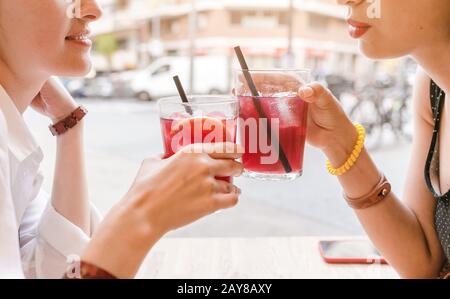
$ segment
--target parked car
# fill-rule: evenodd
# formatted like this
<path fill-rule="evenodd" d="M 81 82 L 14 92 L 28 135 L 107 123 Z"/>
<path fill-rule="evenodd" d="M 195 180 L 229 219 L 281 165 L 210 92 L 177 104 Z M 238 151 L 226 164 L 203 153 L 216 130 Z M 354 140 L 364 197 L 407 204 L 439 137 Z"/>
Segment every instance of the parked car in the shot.
<path fill-rule="evenodd" d="M 90 79 L 86 79 L 85 82 L 85 88 L 84 92 L 86 96 L 86 97 L 99 98 L 109 98 L 114 96 L 114 87 L 108 75 L 103 75 Z"/>
<path fill-rule="evenodd" d="M 187 91 L 192 94 L 221 94 L 228 93 L 230 88 L 230 79 L 231 77 L 229 63 L 229 58 L 225 56 L 203 56 L 194 58 L 194 83 L 193 90 L 189 92 L 190 72 L 190 59 L 187 57 L 165 57 L 157 60 L 145 69 L 139 71 L 129 72 L 123 75 L 128 81 L 133 92 L 136 97 L 141 100 L 153 100 L 162 97 L 176 94 L 176 89 L 173 80 L 173 76 L 178 75 Z"/>
<path fill-rule="evenodd" d="M 83 78 L 60 78 L 61 81 L 65 87 L 72 96 L 76 98 L 84 98 L 86 97 L 85 90 L 85 79 Z"/>
<path fill-rule="evenodd" d="M 116 98 L 120 97 L 127 98 L 131 97 L 134 95 L 130 88 L 127 88 L 126 85 L 122 84 L 121 83 L 114 74 L 104 73 L 92 78 L 61 78 L 64 85 L 72 96 L 78 98 Z"/>

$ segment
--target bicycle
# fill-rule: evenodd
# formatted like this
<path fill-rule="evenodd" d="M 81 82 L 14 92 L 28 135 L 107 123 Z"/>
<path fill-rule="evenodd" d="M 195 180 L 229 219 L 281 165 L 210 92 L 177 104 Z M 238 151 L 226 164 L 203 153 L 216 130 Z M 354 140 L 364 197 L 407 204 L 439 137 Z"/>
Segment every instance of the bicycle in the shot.
<path fill-rule="evenodd" d="M 383 141 L 384 133 L 388 125 L 398 141 L 403 138 L 408 141 L 412 141 L 412 135 L 408 132 L 407 127 L 410 122 L 409 115 L 409 106 L 411 94 L 411 86 L 405 83 L 399 84 L 376 81 L 375 83 L 369 84 L 364 86 L 358 91 L 354 91 L 350 93 L 356 102 L 350 109 L 348 115 L 354 121 L 359 123 L 365 127 L 367 135 L 366 140 L 366 148 L 370 150 L 375 150 L 379 148 Z"/>

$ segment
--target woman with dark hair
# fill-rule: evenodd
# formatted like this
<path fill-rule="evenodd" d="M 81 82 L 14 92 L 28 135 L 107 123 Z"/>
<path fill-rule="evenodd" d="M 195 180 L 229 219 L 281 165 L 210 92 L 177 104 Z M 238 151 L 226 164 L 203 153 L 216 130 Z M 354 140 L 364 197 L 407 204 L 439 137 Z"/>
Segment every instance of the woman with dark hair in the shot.
<path fill-rule="evenodd" d="M 339 4 L 346 5 L 349 9 L 348 21 L 350 35 L 359 41 L 360 50 L 368 57 L 376 59 L 391 58 L 409 55 L 420 65 L 416 78 L 413 102 L 414 137 L 410 168 L 404 172 L 407 177 L 403 201 L 390 192 L 390 185 L 362 146 L 364 131 L 361 127 L 356 128 L 345 114 L 336 98 L 326 89 L 317 82 L 300 88 L 299 94 L 303 99 L 311 103 L 308 124 L 308 142 L 323 151 L 329 159 L 328 168 L 331 174 L 338 176 L 348 203 L 353 208 L 370 238 L 388 261 L 402 277 L 417 278 L 448 276 L 450 253 L 450 195 L 448 191 L 450 187 L 450 105 L 444 100 L 450 89 L 450 1 L 434 0 L 377 0 L 381 9 L 378 14 L 371 14 L 375 1 L 359 0 L 338 0 Z"/>

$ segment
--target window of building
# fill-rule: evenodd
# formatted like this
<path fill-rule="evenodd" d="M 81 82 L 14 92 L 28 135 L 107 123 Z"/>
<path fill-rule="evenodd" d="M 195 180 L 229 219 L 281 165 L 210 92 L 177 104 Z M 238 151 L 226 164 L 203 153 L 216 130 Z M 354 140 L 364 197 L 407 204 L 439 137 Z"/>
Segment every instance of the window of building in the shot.
<path fill-rule="evenodd" d="M 319 14 L 313 13 L 309 13 L 308 16 L 308 23 L 310 28 L 314 30 L 321 31 L 325 31 L 328 29 L 329 25 L 330 18 L 328 16 L 324 16 Z"/>
<path fill-rule="evenodd" d="M 288 25 L 289 21 L 289 13 L 287 12 L 280 12 L 278 15 L 278 19 L 279 25 L 286 26 Z"/>
<path fill-rule="evenodd" d="M 281 26 L 287 25 L 288 21 L 288 13 L 285 11 L 278 11 L 262 10 L 257 11 L 230 11 L 230 21 L 231 25 L 243 27 L 248 28 L 275 28 Z"/>
<path fill-rule="evenodd" d="M 197 20 L 197 24 L 198 30 L 206 30 L 208 28 L 209 22 L 209 18 L 207 13 L 200 13 L 198 16 Z"/>
<path fill-rule="evenodd" d="M 242 19 L 243 13 L 239 11 L 231 11 L 230 16 L 231 14 L 231 24 L 234 25 L 241 25 L 242 21 Z"/>
<path fill-rule="evenodd" d="M 171 50 L 167 50 L 167 56 L 178 56 L 180 55 L 179 50 L 173 49 L 169 49 Z"/>
<path fill-rule="evenodd" d="M 169 19 L 166 19 L 162 21 L 161 25 L 161 29 L 164 34 L 178 34 L 180 31 L 179 21 L 177 19 L 173 18 Z"/>
<path fill-rule="evenodd" d="M 118 49 L 122 50 L 126 50 L 128 47 L 128 38 L 124 37 L 125 38 L 118 38 L 117 41 L 117 45 Z"/>

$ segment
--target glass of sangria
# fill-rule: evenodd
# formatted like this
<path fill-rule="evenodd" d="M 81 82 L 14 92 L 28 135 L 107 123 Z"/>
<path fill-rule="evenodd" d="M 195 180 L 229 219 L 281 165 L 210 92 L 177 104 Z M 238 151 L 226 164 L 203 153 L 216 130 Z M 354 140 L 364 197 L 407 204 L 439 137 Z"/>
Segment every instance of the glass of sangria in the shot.
<path fill-rule="evenodd" d="M 245 150 L 242 159 L 245 171 L 243 176 L 265 180 L 293 180 L 301 176 L 303 171 L 303 162 L 307 125 L 308 103 L 302 100 L 298 95 L 298 90 L 301 86 L 310 82 L 310 70 L 236 70 L 234 78 L 234 93 L 239 102 L 239 137 L 241 144 Z M 248 87 L 249 74 L 252 79 L 254 88 Z M 255 87 L 258 95 L 255 96 Z"/>
<path fill-rule="evenodd" d="M 164 158 L 168 158 L 186 146 L 191 144 L 202 143 L 219 143 L 227 142 L 236 143 L 237 127 L 237 121 L 239 110 L 239 105 L 237 100 L 231 97 L 215 96 L 194 96 L 188 97 L 188 103 L 184 103 L 179 96 L 160 99 L 158 105 L 164 148 L 165 153 Z M 232 177 L 217 177 L 217 179 L 223 180 L 232 183 Z"/>

